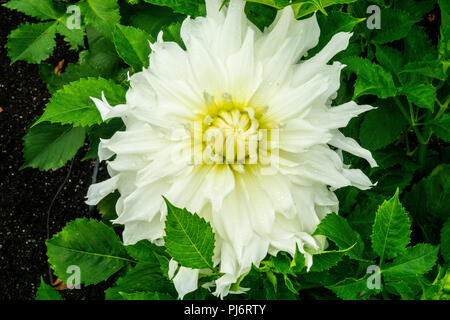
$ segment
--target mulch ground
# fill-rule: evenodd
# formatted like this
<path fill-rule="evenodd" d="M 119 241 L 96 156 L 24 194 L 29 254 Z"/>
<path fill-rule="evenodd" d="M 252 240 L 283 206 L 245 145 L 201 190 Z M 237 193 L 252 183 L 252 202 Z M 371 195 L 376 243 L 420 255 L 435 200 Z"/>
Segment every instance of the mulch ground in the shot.
<path fill-rule="evenodd" d="M 48 269 L 45 242 L 47 235 L 47 211 L 54 196 L 68 173 L 70 162 L 65 167 L 55 171 L 43 172 L 29 168 L 19 171 L 24 162 L 23 155 L 23 139 L 27 129 L 35 118 L 41 114 L 50 97 L 45 84 L 41 79 L 38 72 L 38 66 L 19 61 L 11 65 L 5 47 L 8 34 L 23 22 L 29 22 L 33 20 L 23 15 L 0 6 L 0 216 L 0 299 L 28 300 L 34 298 L 42 276 L 49 283 Z M 49 234 L 52 235 L 60 231 L 66 223 L 76 218 L 89 216 L 89 208 L 83 201 L 91 181 L 94 163 L 90 161 L 81 161 L 83 149 L 75 158 L 69 179 L 56 199 L 49 216 Z M 63 59 L 72 62 L 77 60 L 77 53 L 69 50 L 62 40 L 58 38 L 58 44 L 53 55 L 47 62 L 55 66 Z M 102 284 L 64 293 L 65 298 L 74 299 L 83 296 L 89 299 L 102 298 Z"/>

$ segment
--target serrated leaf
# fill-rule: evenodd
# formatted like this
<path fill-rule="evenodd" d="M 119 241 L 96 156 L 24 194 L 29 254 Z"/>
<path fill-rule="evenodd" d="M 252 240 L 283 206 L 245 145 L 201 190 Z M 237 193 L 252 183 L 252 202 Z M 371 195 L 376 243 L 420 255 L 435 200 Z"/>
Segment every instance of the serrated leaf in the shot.
<path fill-rule="evenodd" d="M 438 137 L 447 142 L 450 142 L 450 114 L 446 113 L 439 117 L 441 118 L 436 119 L 431 122 L 431 127 L 433 131 Z"/>
<path fill-rule="evenodd" d="M 388 286 L 392 286 L 398 293 L 401 296 L 402 300 L 416 300 L 416 296 L 413 291 L 408 285 L 408 284 L 402 281 L 397 281 L 399 282 L 390 282 L 386 285 Z"/>
<path fill-rule="evenodd" d="M 73 127 L 69 125 L 64 126 L 57 124 L 42 123 L 30 129 L 24 137 L 24 154 L 25 162 L 21 169 L 28 167 L 37 168 L 41 170 L 54 170 L 63 167 L 77 152 L 83 145 L 85 138 L 85 130 L 81 127 Z"/>
<path fill-rule="evenodd" d="M 158 247 L 147 240 L 142 240 L 133 245 L 129 245 L 125 246 L 125 248 L 130 256 L 136 260 L 141 262 L 152 263 L 159 266 L 159 261 L 155 254 L 157 252 L 161 252 L 162 248 Z"/>
<path fill-rule="evenodd" d="M 400 280 L 405 277 L 425 274 L 427 272 L 431 270 L 437 261 L 437 256 L 439 248 L 438 246 L 434 246 L 421 243 L 411 247 L 406 248 L 392 263 L 385 264 L 382 268 L 382 274 L 387 281 L 396 280 Z"/>
<path fill-rule="evenodd" d="M 400 74 L 409 73 L 415 73 L 429 77 L 441 80 L 445 80 L 446 76 L 444 72 L 443 66 L 441 61 L 437 60 L 429 60 L 425 61 L 415 61 L 406 63 L 404 67 L 400 70 Z"/>
<path fill-rule="evenodd" d="M 133 67 L 135 71 L 142 71 L 142 68 L 149 66 L 149 55 L 151 51 L 149 41 L 155 41 L 152 37 L 144 31 L 130 26 L 117 25 L 117 26 L 114 32 L 114 43 L 118 54 L 127 64 Z"/>
<path fill-rule="evenodd" d="M 204 1 L 192 0 L 144 0 L 145 2 L 150 3 L 155 5 L 164 6 L 170 7 L 174 12 L 180 13 L 195 17 L 200 16 L 204 16 L 206 13 L 206 7 Z"/>
<path fill-rule="evenodd" d="M 55 9 L 53 5 L 51 0 L 11 0 L 3 5 L 8 8 L 19 11 L 33 17 L 43 20 L 58 19 L 60 15 L 58 13 Z"/>
<path fill-rule="evenodd" d="M 65 282 L 71 274 L 67 274 L 67 268 L 72 265 L 80 267 L 80 281 L 86 285 L 98 283 L 107 279 L 112 275 L 122 269 L 126 264 L 133 261 L 128 258 L 126 251 L 119 238 L 111 228 L 96 220 L 84 218 L 80 218 L 70 222 L 58 233 L 50 239 L 46 241 L 48 259 L 51 266 L 58 278 Z"/>
<path fill-rule="evenodd" d="M 327 286 L 327 288 L 334 292 L 338 297 L 344 300 L 365 300 L 369 298 L 371 294 L 378 293 L 379 290 L 375 289 L 369 289 L 367 285 L 368 275 L 367 275 L 359 279 L 348 278 L 341 281 L 332 286 Z"/>
<path fill-rule="evenodd" d="M 311 272 L 321 272 L 327 270 L 332 267 L 336 265 L 341 260 L 345 253 L 352 249 L 356 246 L 356 242 L 355 244 L 348 248 L 343 250 L 332 250 L 314 253 L 313 258 L 313 264 L 310 269 Z"/>
<path fill-rule="evenodd" d="M 389 8 L 381 10 L 381 29 L 375 29 L 370 32 L 373 34 L 372 42 L 376 44 L 382 44 L 392 42 L 400 39 L 406 36 L 409 32 L 414 23 L 418 21 L 415 20 L 406 12 L 402 10 L 393 8 Z"/>
<path fill-rule="evenodd" d="M 70 29 L 63 23 L 59 23 L 57 27 L 57 32 L 63 36 L 65 41 L 69 43 L 72 50 L 78 50 L 79 47 L 83 47 L 84 46 L 84 42 L 85 32 L 84 28 L 74 29 Z"/>
<path fill-rule="evenodd" d="M 64 87 L 53 95 L 46 107 L 44 113 L 33 126 L 44 121 L 49 121 L 54 123 L 69 124 L 76 126 L 89 126 L 102 123 L 100 114 L 91 98 L 92 97 L 100 98 L 103 91 L 110 105 L 115 105 L 125 102 L 125 97 L 126 89 L 117 84 L 111 80 L 107 80 L 102 78 L 87 78 L 72 82 Z"/>
<path fill-rule="evenodd" d="M 166 235 L 164 238 L 166 248 L 171 257 L 181 265 L 185 267 L 196 269 L 202 269 L 206 268 L 213 269 L 213 262 L 212 260 L 215 242 L 215 237 L 210 224 L 196 214 L 191 213 L 185 209 L 181 209 L 174 206 L 165 198 L 168 213 L 167 214 L 165 231 Z"/>
<path fill-rule="evenodd" d="M 52 53 L 56 44 L 55 39 L 56 29 L 58 23 L 55 21 L 51 22 L 44 22 L 32 24 L 28 23 L 21 24 L 18 28 L 12 31 L 8 38 L 6 46 L 8 50 L 8 55 L 13 63 L 19 60 L 23 60 L 29 63 L 38 63 L 48 58 Z"/>
<path fill-rule="evenodd" d="M 450 218 L 449 218 L 444 225 L 441 230 L 441 254 L 444 259 L 447 263 L 450 262 Z"/>
<path fill-rule="evenodd" d="M 432 113 L 434 110 L 434 104 L 436 100 L 436 88 L 429 84 L 419 83 L 421 84 L 415 83 L 407 84 L 400 89 L 400 94 L 407 96 L 408 100 L 418 106 L 430 110 Z"/>
<path fill-rule="evenodd" d="M 276 255 L 278 256 L 271 256 L 271 260 L 274 266 L 276 271 L 283 274 L 287 274 L 290 270 L 291 261 L 287 255 L 281 252 Z"/>
<path fill-rule="evenodd" d="M 386 45 L 376 45 L 376 57 L 379 64 L 388 71 L 392 74 L 395 74 L 399 72 L 404 64 L 404 55 L 398 50 L 394 48 L 390 47 Z"/>
<path fill-rule="evenodd" d="M 382 259 L 390 259 L 395 257 L 402 252 L 403 252 L 410 241 L 410 236 L 411 232 L 410 228 L 411 224 L 409 217 L 399 200 L 398 189 L 394 196 L 390 199 L 383 202 L 378 209 L 373 226 L 372 236 L 371 237 L 373 250 L 381 257 L 381 261 L 385 261 Z"/>
<path fill-rule="evenodd" d="M 177 295 L 171 282 L 162 275 L 160 268 L 151 263 L 149 264 L 145 262 L 139 262 L 123 276 L 118 279 L 113 286 L 105 291 L 105 300 L 124 300 L 123 295 L 142 292 L 159 292 L 173 297 Z"/>
<path fill-rule="evenodd" d="M 37 291 L 36 295 L 35 300 L 63 300 L 60 294 L 54 289 L 49 285 L 47 285 L 44 281 L 42 277 L 41 277 L 40 281 L 40 285 Z"/>
<path fill-rule="evenodd" d="M 362 259 L 363 247 L 364 245 L 360 236 L 360 235 L 351 228 L 346 219 L 333 213 L 326 215 L 320 223 L 315 230 L 314 235 L 323 235 L 327 237 L 331 240 L 337 245 L 340 250 L 345 250 L 350 247 L 353 248 L 345 253 L 355 259 Z"/>
<path fill-rule="evenodd" d="M 120 21 L 119 4 L 118 6 L 117 0 L 87 0 L 84 2 L 80 2 L 76 5 L 80 6 L 82 16 L 86 21 L 89 24 L 93 26 L 105 37 L 110 40 L 114 39 L 113 38 L 113 32 L 116 26 Z"/>
<path fill-rule="evenodd" d="M 312 0 L 306 1 L 295 1 L 295 4 L 292 4 L 292 7 L 294 11 L 295 16 L 297 19 L 305 16 L 318 10 L 322 11 L 322 13 L 326 13 L 324 8 L 337 4 L 344 4 L 356 2 L 358 0 Z M 291 4 L 290 0 L 289 2 L 287 5 Z"/>
<path fill-rule="evenodd" d="M 367 58 L 353 57 L 347 57 L 342 59 L 342 62 L 347 65 L 346 70 L 347 68 L 357 74 L 357 78 L 354 91 L 354 98 L 364 95 L 372 94 L 382 98 L 386 98 L 394 96 L 397 91 L 391 75 L 380 66 L 371 62 Z"/>
<path fill-rule="evenodd" d="M 372 151 L 385 147 L 394 141 L 405 128 L 407 124 L 405 119 L 398 108 L 392 104 L 386 103 L 381 106 L 377 109 L 371 111 L 365 115 L 360 127 L 360 140 L 362 146 Z"/>

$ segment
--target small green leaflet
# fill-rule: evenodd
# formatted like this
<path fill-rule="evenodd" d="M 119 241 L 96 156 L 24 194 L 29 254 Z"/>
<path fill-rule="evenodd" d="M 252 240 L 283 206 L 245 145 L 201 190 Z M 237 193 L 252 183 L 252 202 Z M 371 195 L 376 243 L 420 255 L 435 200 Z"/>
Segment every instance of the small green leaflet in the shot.
<path fill-rule="evenodd" d="M 396 89 L 391 74 L 386 71 L 380 66 L 371 62 L 371 61 L 365 58 L 355 57 L 346 57 L 342 59 L 342 62 L 348 66 L 343 70 L 350 70 L 356 73 L 358 77 L 355 85 L 354 94 L 354 98 L 364 95 L 372 94 L 377 96 L 380 98 L 386 98 L 394 96 L 396 93 Z"/>
<path fill-rule="evenodd" d="M 45 283 L 42 277 L 41 277 L 40 281 L 40 285 L 37 291 L 36 295 L 35 300 L 63 300 L 60 294 L 54 289 L 49 285 Z"/>
<path fill-rule="evenodd" d="M 447 142 L 450 142 L 450 114 L 446 113 L 439 117 L 441 118 L 436 119 L 431 122 L 431 127 L 433 131 L 438 137 Z"/>
<path fill-rule="evenodd" d="M 436 262 L 439 247 L 428 244 L 421 243 L 411 247 L 406 248 L 392 263 L 385 264 L 382 268 L 382 274 L 385 280 L 400 280 L 406 277 L 420 275 L 424 274 L 432 269 Z"/>
<path fill-rule="evenodd" d="M 113 38 L 113 32 L 116 26 L 120 21 L 119 4 L 118 6 L 117 0 L 85 0 L 87 1 L 77 3 L 80 7 L 82 16 L 86 21 L 89 24 L 93 26 L 105 37 L 110 40 L 114 39 Z"/>
<path fill-rule="evenodd" d="M 81 218 L 70 222 L 57 234 L 50 239 L 46 241 L 48 259 L 51 266 L 58 278 L 67 283 L 67 279 L 71 274 L 67 273 L 68 267 L 74 265 L 80 267 L 80 281 L 86 285 L 98 283 L 107 279 L 112 275 L 124 267 L 128 263 L 136 261 L 130 260 L 122 243 L 114 231 L 103 223 L 93 219 Z"/>
<path fill-rule="evenodd" d="M 143 67 L 148 67 L 149 63 L 149 55 L 151 51 L 149 41 L 155 41 L 152 37 L 144 31 L 130 26 L 123 26 L 118 24 L 114 32 L 114 43 L 118 54 L 127 64 L 133 67 L 136 72 L 141 72 Z"/>
<path fill-rule="evenodd" d="M 112 81 L 101 78 L 85 78 L 70 83 L 54 94 L 47 105 L 44 113 L 38 121 L 33 126 L 44 121 L 49 121 L 54 123 L 69 124 L 76 126 L 90 126 L 96 124 L 100 124 L 102 121 L 100 114 L 90 97 L 100 98 L 103 91 L 108 101 L 111 105 L 116 105 L 125 102 L 125 97 L 126 89 Z"/>
<path fill-rule="evenodd" d="M 390 259 L 395 257 L 399 254 L 403 252 L 410 241 L 410 229 L 411 223 L 408 215 L 399 200 L 399 192 L 398 189 L 394 196 L 390 199 L 382 203 L 378 209 L 373 227 L 372 237 L 372 246 L 375 252 L 381 257 L 380 260 L 382 264 L 385 259 Z"/>
<path fill-rule="evenodd" d="M 368 277 L 370 276 L 366 275 L 360 279 L 348 278 L 337 283 L 334 285 L 326 287 L 334 292 L 338 297 L 344 300 L 364 300 L 370 297 L 371 294 L 377 293 L 380 291 L 376 289 L 369 289 L 367 283 Z"/>
<path fill-rule="evenodd" d="M 355 259 L 361 259 L 364 245 L 361 238 L 359 234 L 352 229 L 345 218 L 339 216 L 333 213 L 332 213 L 325 216 L 325 217 L 320 223 L 313 235 L 323 235 L 327 237 L 331 240 L 337 245 L 340 250 L 345 250 L 351 247 L 352 249 L 346 252 L 347 255 Z"/>
<path fill-rule="evenodd" d="M 327 15 L 325 8 L 332 5 L 339 4 L 343 4 L 355 2 L 358 0 L 303 0 L 295 1 L 295 4 L 291 4 L 297 19 L 319 10 L 324 14 Z M 287 2 L 289 1 L 284 1 Z"/>
<path fill-rule="evenodd" d="M 336 265 L 342 258 L 344 254 L 348 251 L 352 249 L 356 246 L 356 242 L 354 245 L 346 249 L 342 250 L 334 250 L 318 252 L 314 253 L 313 258 L 313 264 L 310 270 L 312 272 L 319 272 L 327 270 L 332 267 Z"/>
<path fill-rule="evenodd" d="M 28 167 L 37 168 L 41 170 L 54 170 L 63 167 L 68 161 L 74 157 L 77 152 L 83 145 L 85 138 L 85 129 L 81 127 L 73 127 L 70 125 L 63 125 L 46 123 L 42 123 L 30 129 L 24 137 L 24 154 L 25 162 L 21 169 Z"/>
<path fill-rule="evenodd" d="M 174 206 L 164 197 L 167 207 L 167 217 L 165 230 L 166 234 L 164 238 L 167 251 L 176 262 L 185 267 L 196 269 L 203 269 L 208 268 L 212 270 L 214 266 L 212 260 L 215 242 L 215 237 L 210 224 L 196 214 L 191 213 L 185 209 L 181 209 Z"/>
<path fill-rule="evenodd" d="M 19 60 L 23 60 L 29 63 L 38 63 L 48 58 L 52 54 L 56 44 L 55 40 L 55 36 L 58 23 L 54 21 L 52 22 L 44 22 L 32 24 L 30 23 L 25 23 L 21 25 L 9 34 L 6 46 L 8 50 L 8 55 L 11 59 L 11 64 Z"/>

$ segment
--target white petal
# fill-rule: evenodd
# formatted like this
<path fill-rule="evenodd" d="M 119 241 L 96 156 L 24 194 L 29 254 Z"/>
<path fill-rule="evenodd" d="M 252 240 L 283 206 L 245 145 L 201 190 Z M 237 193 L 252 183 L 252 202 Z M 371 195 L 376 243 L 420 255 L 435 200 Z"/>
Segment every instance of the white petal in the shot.
<path fill-rule="evenodd" d="M 370 151 L 361 147 L 354 139 L 344 136 L 340 131 L 336 130 L 333 137 L 328 143 L 329 144 L 335 147 L 348 152 L 362 158 L 366 159 L 372 167 L 376 167 L 377 163 L 372 156 Z"/>
<path fill-rule="evenodd" d="M 96 184 L 91 185 L 88 190 L 86 204 L 91 205 L 95 205 L 103 199 L 104 197 L 113 192 L 117 189 L 117 185 L 120 177 L 120 175 L 117 175 L 109 179 Z"/>
<path fill-rule="evenodd" d="M 196 290 L 198 287 L 198 279 L 199 269 L 194 269 L 186 268 L 181 266 L 173 280 L 174 285 L 179 295 L 179 299 L 183 299 L 186 294 Z"/>

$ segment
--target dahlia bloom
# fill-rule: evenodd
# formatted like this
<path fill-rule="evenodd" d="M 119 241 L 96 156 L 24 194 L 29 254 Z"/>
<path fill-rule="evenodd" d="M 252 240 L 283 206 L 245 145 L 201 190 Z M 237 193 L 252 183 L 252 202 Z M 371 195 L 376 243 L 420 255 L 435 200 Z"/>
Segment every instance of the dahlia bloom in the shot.
<path fill-rule="evenodd" d="M 294 254 L 297 247 L 305 256 L 308 268 L 313 264 L 312 251 L 326 248 L 325 238 L 311 235 L 322 218 L 329 213 L 338 211 L 338 200 L 333 190 L 346 186 L 355 186 L 361 189 L 371 188 L 372 182 L 358 169 L 352 169 L 343 163 L 342 150 L 366 159 L 373 166 L 377 166 L 369 151 L 361 148 L 355 140 L 345 137 L 338 129 L 346 126 L 352 117 L 373 108 L 351 102 L 331 107 L 340 84 L 339 79 L 343 63 L 327 64 L 332 57 L 347 47 L 351 33 L 338 32 L 320 52 L 310 59 L 304 59 L 308 50 L 317 45 L 320 31 L 315 15 L 302 21 L 295 20 L 291 6 L 281 10 L 272 25 L 262 32 L 245 17 L 243 0 L 231 0 L 228 6 L 219 11 L 222 0 L 206 0 L 207 17 L 188 18 L 182 23 L 181 34 L 186 50 L 173 42 L 164 42 L 161 32 L 152 47 L 149 67 L 131 76 L 125 104 L 111 107 L 105 99 L 93 99 L 104 120 L 114 117 L 122 117 L 127 130 L 118 132 L 110 139 L 100 141 L 99 160 L 113 159 L 107 162 L 110 179 L 90 186 L 87 204 L 96 205 L 103 197 L 117 189 L 121 193 L 116 208 L 118 218 L 112 222 L 124 225 L 123 240 L 128 245 L 143 239 L 162 245 L 167 211 L 162 195 L 175 205 L 196 213 L 210 222 L 216 236 L 214 263 L 223 275 L 215 283 L 215 295 L 222 297 L 230 293 L 230 286 L 254 264 L 258 266 L 267 254 L 276 255 L 279 250 Z M 196 288 L 199 271 L 181 267 L 174 279 L 175 286 L 181 296 Z M 173 276 L 177 264 L 172 260 L 169 273 Z"/>

